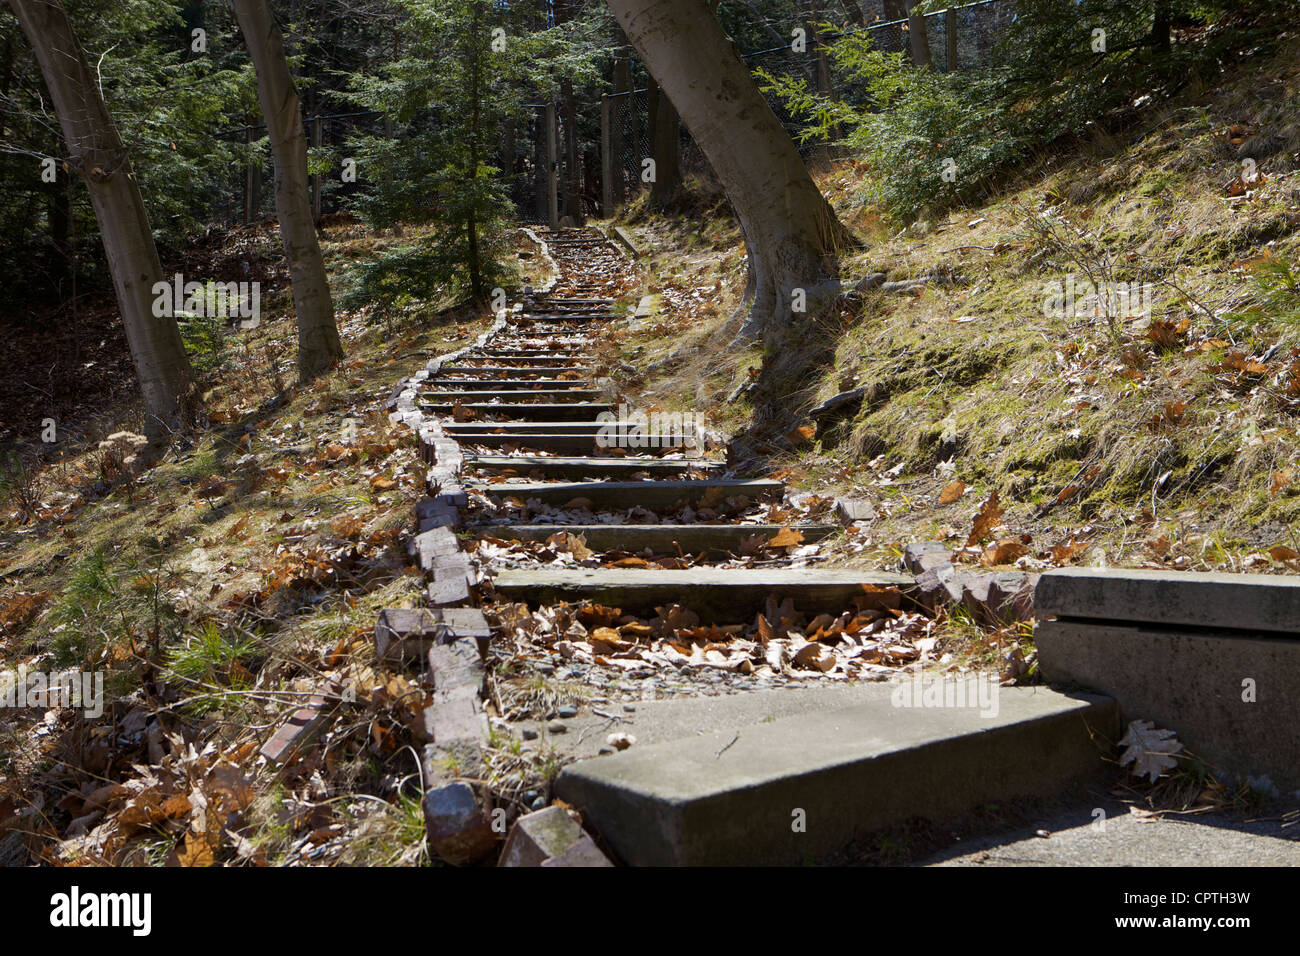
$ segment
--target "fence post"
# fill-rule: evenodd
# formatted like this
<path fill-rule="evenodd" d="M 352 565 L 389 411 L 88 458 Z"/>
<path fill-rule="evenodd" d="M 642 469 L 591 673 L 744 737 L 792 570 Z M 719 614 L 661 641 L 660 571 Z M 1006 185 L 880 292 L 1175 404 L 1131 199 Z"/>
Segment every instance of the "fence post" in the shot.
<path fill-rule="evenodd" d="M 261 168 L 251 157 L 245 169 L 244 196 L 244 221 L 248 223 L 255 221 L 260 210 L 260 180 Z M 254 129 L 251 125 L 246 128 L 246 143 L 251 145 L 254 141 Z"/>
<path fill-rule="evenodd" d="M 320 223 L 322 212 L 322 183 L 321 178 L 319 174 L 311 177 L 312 205 L 313 220 L 316 224 Z M 322 124 L 320 116 L 313 117 L 311 138 L 312 146 L 318 148 L 322 146 L 323 141 Z"/>
<path fill-rule="evenodd" d="M 605 219 L 614 216 L 614 167 L 611 137 L 611 123 L 612 105 L 607 93 L 601 93 L 601 159 L 602 193 L 602 213 Z"/>
<path fill-rule="evenodd" d="M 909 25 L 908 29 L 911 54 L 914 65 L 921 67 L 932 67 L 932 62 L 925 22 L 925 15 L 920 12 L 920 5 L 918 1 L 909 9 L 908 16 Z"/>
<path fill-rule="evenodd" d="M 626 168 L 626 143 L 624 135 L 624 116 L 629 110 L 629 104 L 633 103 L 630 63 L 626 56 L 620 56 L 614 63 L 614 94 L 628 94 L 618 97 L 617 105 L 611 102 L 611 147 L 614 175 L 612 179 L 614 190 L 613 207 L 620 207 L 625 203 L 626 190 L 625 186 Z"/>
<path fill-rule="evenodd" d="M 553 101 L 547 103 L 545 113 L 546 177 L 548 227 L 553 230 L 559 228 L 558 194 L 559 178 L 557 155 L 556 109 Z"/>
<path fill-rule="evenodd" d="M 955 8 L 948 8 L 945 12 L 945 30 L 947 70 L 954 73 L 958 68 L 957 14 Z"/>

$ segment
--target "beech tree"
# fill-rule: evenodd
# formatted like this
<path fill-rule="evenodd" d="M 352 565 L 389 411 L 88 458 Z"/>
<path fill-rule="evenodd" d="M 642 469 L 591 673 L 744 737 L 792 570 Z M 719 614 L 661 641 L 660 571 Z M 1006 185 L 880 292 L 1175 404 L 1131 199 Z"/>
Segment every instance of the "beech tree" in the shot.
<path fill-rule="evenodd" d="M 275 201 L 281 236 L 291 277 L 298 333 L 297 369 L 302 380 L 310 380 L 332 367 L 344 354 L 334 315 L 334 307 L 310 205 L 306 141 L 299 97 L 287 62 L 281 33 L 265 0 L 233 0 L 235 14 L 257 75 L 259 99 L 272 149 L 275 174 Z"/>
<path fill-rule="evenodd" d="M 86 183 L 95 213 L 146 412 L 145 434 L 156 444 L 182 424 L 194 376 L 175 320 L 169 309 L 155 316 L 153 285 L 163 281 L 162 267 L 128 153 L 100 93 L 98 85 L 60 0 L 8 0 L 35 54 L 70 154 L 66 162 Z"/>
<path fill-rule="evenodd" d="M 795 145 L 759 91 L 745 63 L 725 35 L 710 3 L 705 0 L 609 0 L 610 8 L 649 71 L 669 99 L 719 179 L 738 218 L 746 241 L 750 271 L 751 311 L 740 335 L 780 338 L 792 327 L 801 307 L 811 312 L 838 290 L 838 251 L 852 240 L 813 181 Z"/>

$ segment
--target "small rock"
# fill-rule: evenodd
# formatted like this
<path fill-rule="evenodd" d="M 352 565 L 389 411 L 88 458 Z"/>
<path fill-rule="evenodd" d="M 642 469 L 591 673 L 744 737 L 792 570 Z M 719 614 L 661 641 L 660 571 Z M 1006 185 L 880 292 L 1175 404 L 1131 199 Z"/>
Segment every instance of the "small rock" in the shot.
<path fill-rule="evenodd" d="M 572 719 L 578 715 L 578 708 L 572 705 L 565 705 L 558 708 L 557 716 L 563 719 Z"/>
<path fill-rule="evenodd" d="M 553 675 L 555 672 L 555 667 L 553 664 L 542 662 L 534 664 L 534 668 L 537 672 L 547 676 Z"/>
<path fill-rule="evenodd" d="M 548 723 L 547 728 L 548 732 L 552 734 L 563 734 L 567 732 L 567 727 L 563 722 L 556 720 Z"/>
<path fill-rule="evenodd" d="M 548 805 L 547 797 L 539 795 L 529 803 L 530 810 L 534 811 L 539 811 L 546 808 Z"/>
<path fill-rule="evenodd" d="M 861 521 L 869 521 L 876 517 L 876 509 L 870 501 L 863 499 L 844 498 L 836 500 L 835 513 L 843 524 L 848 525 Z"/>
<path fill-rule="evenodd" d="M 545 865 L 549 860 L 558 860 L 574 850 L 581 860 L 566 860 L 559 865 L 610 865 L 579 825 L 560 807 L 549 807 L 544 810 L 521 817 L 510 831 L 498 862 L 499 867 L 529 867 Z"/>
<path fill-rule="evenodd" d="M 632 704 L 624 704 L 623 707 L 624 712 L 629 713 L 636 713 L 636 706 Z"/>
<path fill-rule="evenodd" d="M 931 569 L 951 564 L 951 555 L 946 546 L 937 541 L 923 541 L 908 543 L 904 548 L 902 559 L 904 566 L 915 575 Z"/>
<path fill-rule="evenodd" d="M 456 782 L 431 790 L 425 797 L 424 806 L 426 825 L 430 846 L 438 856 L 451 865 L 467 865 L 482 859 L 496 846 L 497 838 L 484 807 L 473 787 L 464 782 Z"/>
<path fill-rule="evenodd" d="M 532 728 L 521 728 L 521 735 L 524 740 L 535 740 L 539 736 L 538 731 Z"/>

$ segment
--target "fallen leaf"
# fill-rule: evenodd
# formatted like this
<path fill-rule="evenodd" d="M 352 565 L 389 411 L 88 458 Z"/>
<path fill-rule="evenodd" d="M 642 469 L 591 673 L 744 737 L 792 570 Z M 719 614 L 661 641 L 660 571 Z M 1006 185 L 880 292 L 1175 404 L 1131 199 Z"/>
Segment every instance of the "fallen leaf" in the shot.
<path fill-rule="evenodd" d="M 946 505 L 951 504 L 957 501 L 965 494 L 967 487 L 963 481 L 959 480 L 953 480 L 944 487 L 939 497 L 939 505 Z"/>
<path fill-rule="evenodd" d="M 769 546 L 775 548 L 784 548 L 793 547 L 803 542 L 803 534 L 787 525 L 781 528 L 768 542 Z"/>
<path fill-rule="evenodd" d="M 1119 762 L 1120 766 L 1133 765 L 1130 771 L 1135 776 L 1147 776 L 1152 784 L 1165 771 L 1174 768 L 1178 761 L 1177 755 L 1183 751 L 1183 745 L 1177 741 L 1174 730 L 1157 729 L 1152 721 L 1134 720 L 1129 724 L 1127 732 L 1118 744 L 1123 749 Z"/>

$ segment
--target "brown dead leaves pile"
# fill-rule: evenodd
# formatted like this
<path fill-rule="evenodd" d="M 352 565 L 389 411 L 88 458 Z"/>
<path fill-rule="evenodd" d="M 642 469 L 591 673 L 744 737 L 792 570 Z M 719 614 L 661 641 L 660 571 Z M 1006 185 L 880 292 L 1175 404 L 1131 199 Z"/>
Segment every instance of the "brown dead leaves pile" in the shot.
<path fill-rule="evenodd" d="M 919 661 L 927 647 L 917 643 L 927 637 L 933 623 L 922 615 L 899 610 L 896 591 L 881 589 L 839 615 L 821 614 L 811 618 L 795 610 L 792 601 L 771 596 L 752 624 L 704 624 L 696 612 L 678 605 L 658 606 L 655 616 L 648 619 L 596 604 L 550 606 L 531 613 L 525 604 L 500 604 L 492 610 L 514 642 L 516 658 L 534 658 L 538 652 L 553 653 L 574 662 L 649 674 L 657 670 L 715 669 L 760 677 L 855 679 L 879 679 L 898 667 Z"/>
<path fill-rule="evenodd" d="M 248 862 L 261 862 L 257 848 L 238 832 L 246 825 L 244 815 L 254 800 L 253 782 L 240 766 L 256 746 L 252 744 L 223 756 L 212 743 L 201 751 L 176 735 L 169 739 L 173 749 L 157 766 L 136 766 L 138 775 L 123 782 L 99 785 L 91 781 L 62 799 L 58 807 L 74 816 L 65 838 L 57 845 L 56 861 L 67 864 L 109 864 L 121 860 L 133 841 L 156 841 L 161 834 L 180 836 L 164 861 L 169 865 L 206 866 L 214 864 L 227 849 Z"/>

